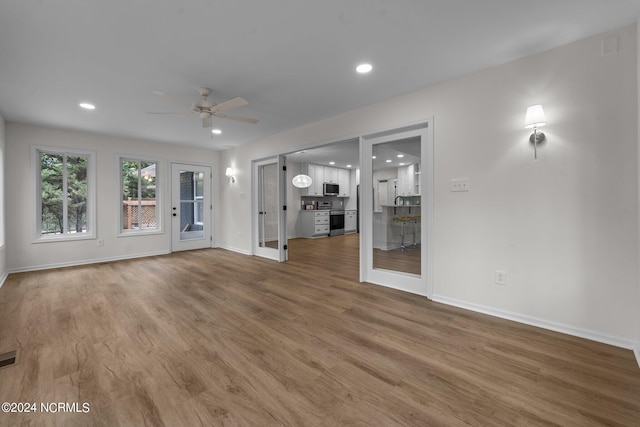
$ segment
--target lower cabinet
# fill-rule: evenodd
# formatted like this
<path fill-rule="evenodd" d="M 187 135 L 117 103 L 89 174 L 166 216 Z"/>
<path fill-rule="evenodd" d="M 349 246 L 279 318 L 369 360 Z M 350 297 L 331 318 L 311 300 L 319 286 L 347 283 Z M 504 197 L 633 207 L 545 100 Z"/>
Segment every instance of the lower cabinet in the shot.
<path fill-rule="evenodd" d="M 327 237 L 330 233 L 330 212 L 328 211 L 300 211 L 300 236 L 303 237 L 308 238 Z"/>
<path fill-rule="evenodd" d="M 345 233 L 355 233 L 357 230 L 357 210 L 349 210 L 345 211 Z"/>

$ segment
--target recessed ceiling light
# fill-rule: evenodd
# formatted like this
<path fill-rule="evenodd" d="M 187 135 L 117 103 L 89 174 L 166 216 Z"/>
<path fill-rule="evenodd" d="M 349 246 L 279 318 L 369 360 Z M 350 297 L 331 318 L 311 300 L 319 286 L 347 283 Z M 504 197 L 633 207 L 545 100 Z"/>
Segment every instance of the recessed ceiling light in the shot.
<path fill-rule="evenodd" d="M 346 166 L 347 168 L 351 168 L 353 166 L 351 164 L 347 164 Z"/>
<path fill-rule="evenodd" d="M 83 103 L 85 102 L 81 103 L 80 102 L 79 106 L 84 109 L 91 110 L 95 110 L 95 105 L 88 103 Z"/>
<path fill-rule="evenodd" d="M 406 164 L 404 163 L 399 163 L 399 166 L 403 166 Z"/>
<path fill-rule="evenodd" d="M 398 154 L 397 157 L 399 158 L 403 158 L 404 156 L 404 154 Z"/>
<path fill-rule="evenodd" d="M 391 159 L 387 159 L 386 162 L 386 163 L 390 163 L 393 161 Z"/>
<path fill-rule="evenodd" d="M 376 158 L 375 154 L 373 157 L 372 155 L 372 159 L 376 159 Z"/>
<path fill-rule="evenodd" d="M 222 133 L 223 132 L 219 129 L 212 129 L 212 133 L 218 135 Z"/>
<path fill-rule="evenodd" d="M 370 72 L 372 69 L 373 68 L 371 64 L 367 63 L 362 63 L 364 64 L 361 64 L 356 67 L 356 71 L 361 74 L 365 74 Z"/>
<path fill-rule="evenodd" d="M 331 165 L 335 165 L 335 163 L 336 162 L 332 161 L 328 163 Z"/>

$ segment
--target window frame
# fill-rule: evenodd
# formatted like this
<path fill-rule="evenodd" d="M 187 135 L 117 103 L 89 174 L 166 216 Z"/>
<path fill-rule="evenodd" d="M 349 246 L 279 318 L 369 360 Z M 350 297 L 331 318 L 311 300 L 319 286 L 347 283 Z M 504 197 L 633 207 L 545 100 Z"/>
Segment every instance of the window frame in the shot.
<path fill-rule="evenodd" d="M 32 174 L 34 180 L 35 198 L 35 210 L 34 235 L 32 243 L 46 243 L 66 241 L 88 240 L 97 238 L 96 232 L 97 228 L 96 201 L 97 195 L 96 184 L 97 164 L 95 151 L 56 147 L 52 146 L 35 146 L 31 146 Z M 43 235 L 41 227 L 42 223 L 42 189 L 41 166 L 41 153 L 56 155 L 71 156 L 83 156 L 87 158 L 87 211 L 86 215 L 87 221 L 87 232 L 82 234 L 68 233 Z M 66 177 L 63 174 L 63 187 L 67 188 Z"/>
<path fill-rule="evenodd" d="M 161 160 L 152 158 L 134 155 L 117 155 L 117 162 L 118 183 L 117 204 L 118 208 L 117 231 L 117 237 L 125 237 L 147 235 L 160 234 L 164 234 L 162 207 L 162 194 L 161 175 L 163 172 L 163 166 Z M 155 193 L 156 207 L 156 228 L 150 229 L 124 230 L 124 221 L 122 207 L 123 182 L 122 169 L 122 162 L 124 161 L 143 163 L 154 163 L 156 167 L 155 185 L 156 185 Z M 141 178 L 139 176 L 138 188 L 140 189 Z"/>

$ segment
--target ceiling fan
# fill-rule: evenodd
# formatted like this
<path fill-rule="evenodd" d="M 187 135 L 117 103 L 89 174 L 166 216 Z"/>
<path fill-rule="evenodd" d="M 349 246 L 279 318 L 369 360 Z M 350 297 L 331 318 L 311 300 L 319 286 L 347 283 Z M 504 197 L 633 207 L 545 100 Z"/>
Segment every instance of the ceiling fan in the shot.
<path fill-rule="evenodd" d="M 199 92 L 202 97 L 201 101 L 194 103 L 190 103 L 160 91 L 153 91 L 157 95 L 162 96 L 174 102 L 187 107 L 191 111 L 181 112 L 149 112 L 146 114 L 189 114 L 198 113 L 202 120 L 202 127 L 206 128 L 212 126 L 212 116 L 253 124 L 257 124 L 259 120 L 245 117 L 227 115 L 222 112 L 241 106 L 248 105 L 247 101 L 239 97 L 217 104 L 208 100 L 211 90 L 205 87 L 200 87 Z"/>

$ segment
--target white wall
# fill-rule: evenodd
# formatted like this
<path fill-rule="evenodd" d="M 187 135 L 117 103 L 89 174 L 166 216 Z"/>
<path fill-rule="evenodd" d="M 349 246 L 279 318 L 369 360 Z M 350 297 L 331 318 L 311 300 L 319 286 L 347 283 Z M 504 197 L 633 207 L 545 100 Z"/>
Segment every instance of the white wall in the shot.
<path fill-rule="evenodd" d="M 5 191 L 4 187 L 5 177 L 5 160 L 4 162 L 5 154 L 5 123 L 1 114 L 0 117 L 0 285 L 1 287 L 7 275 L 6 260 L 6 242 L 5 211 Z"/>
<path fill-rule="evenodd" d="M 168 252 L 170 248 L 170 222 L 169 163 L 173 161 L 213 165 L 214 171 L 218 168 L 218 153 L 214 151 L 147 141 L 135 140 L 95 134 L 20 124 L 8 122 L 6 128 L 6 169 L 7 185 L 6 200 L 10 201 L 7 206 L 6 218 L 11 227 L 7 227 L 7 269 L 19 270 L 138 256 Z M 96 239 L 64 242 L 32 243 L 35 224 L 34 172 L 30 161 L 32 145 L 91 150 L 97 152 L 97 236 L 104 239 L 104 247 L 98 247 Z M 118 156 L 123 155 L 147 157 L 164 161 L 160 166 L 165 172 L 160 180 L 164 223 L 164 233 L 145 236 L 116 237 L 119 229 L 119 206 L 117 202 L 119 193 Z M 218 191 L 218 183 L 214 177 L 214 191 Z"/>
<path fill-rule="evenodd" d="M 635 25 L 618 30 L 620 52 L 601 57 L 601 36 L 591 38 L 308 125 L 221 153 L 221 165 L 234 164 L 242 177 L 235 188 L 224 188 L 221 195 L 227 208 L 223 213 L 221 243 L 250 252 L 251 234 L 250 197 L 239 197 L 251 193 L 250 174 L 251 160 L 344 139 L 434 117 L 435 165 L 435 296 L 442 301 L 500 313 L 627 347 L 638 340 L 638 196 L 636 30 Z M 536 163 L 523 124 L 526 106 L 542 103 L 547 114 L 547 143 L 540 151 Z M 468 176 L 472 190 L 468 193 L 450 193 L 449 179 Z M 494 270 L 506 270 L 508 286 L 494 285 Z"/>
<path fill-rule="evenodd" d="M 637 120 L 638 130 L 638 162 L 637 160 L 638 168 L 638 183 L 639 193 L 638 197 L 639 207 L 638 206 L 639 213 L 638 220 L 639 224 L 638 231 L 638 247 L 639 245 L 637 265 L 640 270 L 640 31 L 637 34 L 638 39 L 637 46 L 637 62 L 638 94 L 637 98 L 638 106 L 638 116 Z M 635 354 L 637 361 L 640 367 L 640 271 L 638 273 L 638 303 L 636 311 L 638 319 L 638 331 L 635 350 Z M 640 17 L 637 23 L 637 28 L 640 28 Z"/>

